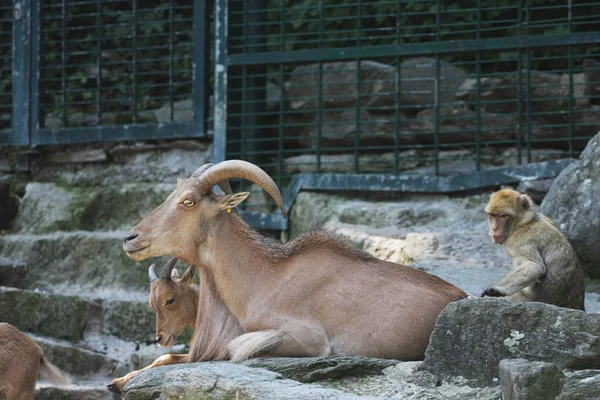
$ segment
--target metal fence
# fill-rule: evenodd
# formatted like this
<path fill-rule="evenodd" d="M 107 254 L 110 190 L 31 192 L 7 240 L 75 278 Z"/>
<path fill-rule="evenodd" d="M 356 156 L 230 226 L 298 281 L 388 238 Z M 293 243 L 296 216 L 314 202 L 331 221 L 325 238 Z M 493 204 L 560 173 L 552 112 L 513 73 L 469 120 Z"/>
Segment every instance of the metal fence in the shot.
<path fill-rule="evenodd" d="M 208 129 L 208 102 L 210 65 L 210 5 L 203 0 L 41 0 L 14 0 L 11 6 L 0 6 L 0 58 L 2 65 L 0 72 L 0 145 L 32 146 L 122 140 L 164 139 L 205 136 Z"/>
<path fill-rule="evenodd" d="M 218 158 L 239 158 L 253 161 L 268 170 L 281 187 L 287 187 L 286 200 L 290 205 L 299 189 L 386 190 L 449 192 L 513 182 L 525 177 L 555 176 L 600 128 L 600 4 L 591 2 L 522 0 L 517 2 L 484 0 L 471 1 L 411 0 L 342 0 L 338 2 L 278 0 L 233 0 L 216 2 L 216 55 L 215 94 L 216 102 L 215 129 Z M 257 196 L 247 209 L 273 211 L 272 203 Z M 285 227 L 285 222 L 275 214 L 261 220 L 264 226 Z"/>
<path fill-rule="evenodd" d="M 236 158 L 253 161 L 268 171 L 285 191 L 286 203 L 290 206 L 299 190 L 393 190 L 427 192 L 450 192 L 513 182 L 526 177 L 555 176 L 600 128 L 600 3 L 570 0 L 468 0 L 338 0 L 215 0 L 214 5 L 205 0 L 18 0 L 0 10 L 0 145 L 32 146 L 115 140 L 163 139 L 206 136 L 214 119 L 215 161 Z M 256 227 L 286 229 L 286 223 L 261 191 L 243 182 L 233 182 L 239 188 L 250 188 L 254 194 L 244 207 L 244 216 Z"/>

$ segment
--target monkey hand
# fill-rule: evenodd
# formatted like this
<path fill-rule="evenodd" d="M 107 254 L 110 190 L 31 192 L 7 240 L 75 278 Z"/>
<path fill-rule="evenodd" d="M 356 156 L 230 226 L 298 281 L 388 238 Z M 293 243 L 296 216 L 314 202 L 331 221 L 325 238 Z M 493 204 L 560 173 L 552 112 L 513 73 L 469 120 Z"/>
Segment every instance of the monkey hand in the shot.
<path fill-rule="evenodd" d="M 503 297 L 507 296 L 507 294 L 501 287 L 497 286 L 491 286 L 487 288 L 486 288 L 482 294 L 481 297 L 487 297 L 485 296 L 492 297 Z"/>

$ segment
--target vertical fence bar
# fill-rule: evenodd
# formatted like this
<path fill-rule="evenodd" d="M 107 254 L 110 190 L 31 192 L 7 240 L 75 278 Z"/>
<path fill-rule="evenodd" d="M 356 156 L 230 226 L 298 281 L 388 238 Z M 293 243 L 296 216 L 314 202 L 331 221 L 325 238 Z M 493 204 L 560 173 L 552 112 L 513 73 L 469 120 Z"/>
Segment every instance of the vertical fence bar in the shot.
<path fill-rule="evenodd" d="M 132 0 L 132 17 L 133 21 L 132 38 L 132 118 L 133 122 L 137 122 L 137 114 L 138 110 L 137 103 L 137 99 L 138 95 L 137 90 L 137 36 L 138 32 L 137 27 L 138 23 L 137 0 Z"/>
<path fill-rule="evenodd" d="M 62 89 L 61 104 L 62 109 L 61 116 L 62 122 L 64 127 L 68 127 L 66 98 L 67 98 L 66 68 L 67 62 L 66 58 L 67 50 L 67 38 L 66 15 L 66 6 L 67 0 L 62 0 L 61 16 L 62 26 L 62 33 L 61 40 L 62 38 L 61 59 L 61 85 Z"/>
<path fill-rule="evenodd" d="M 475 143 L 476 161 L 476 170 L 480 172 L 481 166 L 481 100 L 480 96 L 481 76 L 481 53 L 478 49 L 476 52 L 476 133 Z M 477 8 L 477 16 L 476 37 L 477 41 L 481 39 L 481 0 L 477 0 L 476 6 Z"/>
<path fill-rule="evenodd" d="M 574 126 L 573 105 L 574 100 L 573 73 L 573 50 L 572 45 L 568 45 L 568 67 L 569 85 L 568 108 L 568 152 L 569 158 L 573 158 L 573 130 Z M 569 33 L 572 33 L 572 0 L 568 0 L 568 29 Z"/>
<path fill-rule="evenodd" d="M 194 130 L 201 135 L 206 135 L 207 131 L 209 112 L 208 108 L 209 104 L 207 100 L 210 92 L 209 81 L 210 19 L 210 0 L 194 0 L 193 7 L 193 79 L 192 97 L 194 112 Z M 217 46 L 221 42 L 215 40 L 215 57 L 217 53 Z M 217 85 L 216 76 L 215 77 L 215 90 Z M 214 99 L 216 108 L 216 94 Z M 221 0 L 216 0 L 215 4 L 219 2 Z M 217 16 L 215 11 L 215 22 Z M 219 40 L 225 40 L 223 37 Z"/>
<path fill-rule="evenodd" d="M 394 135 L 394 174 L 399 174 L 399 162 L 400 130 L 400 109 L 402 81 L 401 64 L 400 56 L 396 56 L 395 59 L 396 71 L 395 94 L 395 105 L 394 122 L 395 126 Z M 396 22 L 395 26 L 396 40 L 396 45 L 400 45 L 401 41 L 401 18 L 400 3 L 398 3 L 396 9 Z"/>
<path fill-rule="evenodd" d="M 531 51 L 528 46 L 526 49 L 526 66 L 527 70 L 526 75 L 526 114 L 527 136 L 526 142 L 527 154 L 527 163 L 531 163 L 532 158 L 531 155 L 531 141 L 532 137 L 531 116 Z M 526 34 L 529 35 L 530 19 L 530 8 L 528 4 L 529 0 L 525 0 L 526 29 Z"/>
<path fill-rule="evenodd" d="M 285 119 L 284 121 L 285 111 L 285 65 L 282 63 L 279 64 L 279 88 L 280 92 L 279 101 L 278 126 L 278 149 L 277 182 L 278 187 L 282 187 L 282 181 L 284 169 L 284 127 Z M 280 10 L 280 48 L 282 52 L 285 51 L 285 4 L 285 0 L 280 0 L 279 4 Z"/>
<path fill-rule="evenodd" d="M 169 58 L 168 81 L 168 89 L 169 103 L 170 113 L 169 120 L 174 122 L 174 9 L 173 0 L 169 0 Z"/>
<path fill-rule="evenodd" d="M 523 65 L 522 60 L 523 56 L 521 47 L 517 51 L 517 104 L 516 111 L 517 119 L 516 117 L 517 129 L 517 152 L 518 164 L 522 165 L 522 143 L 523 139 L 522 124 L 523 118 L 522 118 L 523 88 L 522 71 Z M 522 37 L 522 2 L 523 0 L 518 1 L 517 20 L 517 33 L 518 37 Z"/>
<path fill-rule="evenodd" d="M 317 172 L 321 172 L 321 141 L 323 117 L 323 61 L 318 61 L 318 93 L 316 139 L 315 147 L 317 163 Z M 318 45 L 319 50 L 322 46 L 324 25 L 324 17 L 323 12 L 324 4 L 323 0 L 319 0 L 319 22 Z"/>
<path fill-rule="evenodd" d="M 14 2 L 13 13 L 13 38 L 12 49 L 13 55 L 12 76 L 13 100 L 12 105 L 13 109 L 12 128 L 9 132 L 9 139 L 11 144 L 18 145 L 28 145 L 29 141 L 30 107 L 31 85 L 30 76 L 31 71 L 30 56 L 30 29 L 31 19 L 30 7 L 31 5 L 30 0 L 23 0 Z"/>
<path fill-rule="evenodd" d="M 214 119 L 213 162 L 217 163 L 226 160 L 227 120 L 227 47 L 228 43 L 227 39 L 228 35 L 228 0 L 215 0 L 215 55 L 214 90 Z"/>
<path fill-rule="evenodd" d="M 438 52 L 435 59 L 436 61 L 435 69 L 434 98 L 434 138 L 434 162 L 435 176 L 439 175 L 439 169 L 440 133 L 440 106 L 439 102 L 440 98 L 440 56 Z M 441 0 L 437 0 L 436 5 L 436 43 L 440 41 L 441 17 Z"/>
<path fill-rule="evenodd" d="M 102 62 L 102 30 L 101 7 L 101 0 L 97 0 L 96 3 L 97 8 L 96 23 L 97 44 L 96 59 L 96 71 L 97 69 L 96 77 L 96 102 L 97 124 L 101 126 L 102 108 L 102 104 L 101 106 L 102 98 L 102 81 L 101 83 L 102 76 L 101 72 L 103 67 Z"/>
<path fill-rule="evenodd" d="M 354 173 L 360 173 L 360 164 L 359 160 L 360 152 L 360 132 L 361 92 L 361 59 L 356 59 L 355 107 L 355 118 L 354 157 Z M 360 0 L 357 0 L 356 6 L 357 8 L 356 37 L 356 48 L 360 48 L 361 44 L 361 4 Z"/>
<path fill-rule="evenodd" d="M 30 22 L 31 26 L 30 33 L 31 37 L 30 60 L 30 87 L 31 95 L 30 122 L 29 127 L 30 131 L 29 138 L 31 144 L 35 143 L 40 127 L 40 88 L 39 84 L 40 80 L 40 67 L 41 63 L 40 59 L 41 19 L 41 9 L 40 0 L 32 3 L 30 8 L 31 16 Z"/>

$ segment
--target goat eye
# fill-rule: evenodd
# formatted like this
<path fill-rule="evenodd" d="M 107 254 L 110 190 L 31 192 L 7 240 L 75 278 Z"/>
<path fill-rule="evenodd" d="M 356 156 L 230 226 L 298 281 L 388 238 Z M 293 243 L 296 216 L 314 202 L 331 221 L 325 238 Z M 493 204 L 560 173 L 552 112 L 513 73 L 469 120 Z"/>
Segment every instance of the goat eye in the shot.
<path fill-rule="evenodd" d="M 165 304 L 167 306 L 173 304 L 174 300 L 174 298 L 170 298 L 172 299 L 168 299 Z"/>
<path fill-rule="evenodd" d="M 190 200 L 187 199 L 182 202 L 182 203 L 184 206 L 189 208 L 195 205 L 195 202 L 194 202 Z"/>

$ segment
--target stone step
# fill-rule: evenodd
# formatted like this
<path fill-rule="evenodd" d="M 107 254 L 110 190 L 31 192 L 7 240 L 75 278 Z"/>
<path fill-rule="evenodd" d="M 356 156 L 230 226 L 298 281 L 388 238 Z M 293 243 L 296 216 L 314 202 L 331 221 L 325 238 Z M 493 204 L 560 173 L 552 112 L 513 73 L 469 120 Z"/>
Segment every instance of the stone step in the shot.
<path fill-rule="evenodd" d="M 29 334 L 42 348 L 45 354 L 52 363 L 77 381 L 95 376 L 108 377 L 117 377 L 127 373 L 128 367 L 127 363 L 98 352 L 92 351 L 84 344 L 73 344 L 66 341 L 42 337 L 37 335 Z"/>
<path fill-rule="evenodd" d="M 36 386 L 36 400 L 119 400 L 121 397 L 107 390 L 105 384 L 97 382 L 85 382 L 64 386 L 54 384 L 45 382 L 39 382 Z"/>
<path fill-rule="evenodd" d="M 84 298 L 77 296 L 28 290 L 23 290 L 14 288 L 0 287 L 0 320 L 10 323 L 24 331 L 55 338 L 76 341 L 84 339 L 85 335 L 92 332 L 116 336 L 122 339 L 139 343 L 150 342 L 155 338 L 155 314 L 148 304 L 147 297 L 142 300 L 137 295 L 134 299 L 123 300 L 107 298 Z M 106 291 L 103 295 L 109 296 L 110 292 Z"/>
<path fill-rule="evenodd" d="M 19 234 L 0 235 L 0 254 L 7 258 L 19 260 L 23 263 L 20 288 L 38 288 L 48 290 L 54 288 L 62 292 L 67 291 L 71 294 L 85 294 L 95 290 L 101 290 L 105 288 L 120 289 L 127 292 L 133 289 L 148 292 L 148 266 L 153 262 L 160 264 L 166 262 L 168 256 L 137 262 L 128 257 L 122 248 L 122 241 L 126 231 L 96 232 L 76 231 L 78 232 L 59 232 L 41 235 Z"/>
<path fill-rule="evenodd" d="M 0 286 L 4 286 L 21 287 L 25 282 L 25 269 L 26 263 L 22 260 L 0 256 Z"/>
<path fill-rule="evenodd" d="M 46 336 L 74 341 L 81 340 L 88 325 L 95 317 L 102 314 L 102 307 L 74 296 L 64 296 L 4 287 L 0 287 L 0 321 L 7 322 L 26 332 L 37 333 Z"/>
<path fill-rule="evenodd" d="M 15 232 L 40 234 L 58 231 L 92 231 L 129 230 L 147 214 L 163 202 L 175 187 L 175 181 L 169 184 L 161 183 L 137 183 L 101 186 L 69 186 L 53 183 L 42 183 L 34 182 L 27 184 L 24 196 L 14 226 Z"/>

